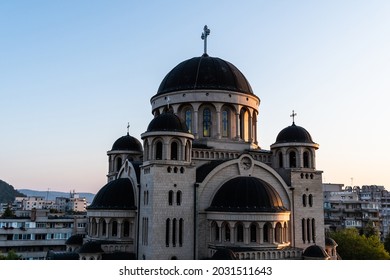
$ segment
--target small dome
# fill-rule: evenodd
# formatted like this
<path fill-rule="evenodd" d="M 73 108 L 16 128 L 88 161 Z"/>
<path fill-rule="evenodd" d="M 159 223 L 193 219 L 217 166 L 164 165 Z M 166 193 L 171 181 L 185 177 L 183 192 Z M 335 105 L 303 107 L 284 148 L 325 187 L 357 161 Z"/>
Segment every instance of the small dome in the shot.
<path fill-rule="evenodd" d="M 275 144 L 280 143 L 296 142 L 303 143 L 309 143 L 314 144 L 314 143 L 311 136 L 307 130 L 302 127 L 298 126 L 293 123 L 292 125 L 285 128 L 278 134 Z"/>
<path fill-rule="evenodd" d="M 84 243 L 81 248 L 80 247 L 79 253 L 83 254 L 87 253 L 88 254 L 103 253 L 104 251 L 102 250 L 100 242 L 94 241 L 89 241 L 85 243 Z"/>
<path fill-rule="evenodd" d="M 309 259 L 327 259 L 331 258 L 329 256 L 323 248 L 317 245 L 311 245 L 305 249 L 303 253 L 303 257 Z"/>
<path fill-rule="evenodd" d="M 326 246 L 335 247 L 339 245 L 335 242 L 335 241 L 334 239 L 327 237 L 325 239 L 325 244 Z"/>
<path fill-rule="evenodd" d="M 143 152 L 142 145 L 139 140 L 134 137 L 133 137 L 128 134 L 126 135 L 121 137 L 115 141 L 113 145 L 111 150 L 114 151 L 121 150 L 132 151 Z"/>
<path fill-rule="evenodd" d="M 210 207 L 206 210 L 212 211 L 227 212 L 282 212 L 286 211 L 278 194 L 270 185 L 259 179 L 254 177 L 236 177 L 223 184 L 219 189 L 214 197 Z"/>
<path fill-rule="evenodd" d="M 158 131 L 166 131 L 183 132 L 188 133 L 188 129 L 184 121 L 178 117 L 178 116 L 173 113 L 169 112 L 166 112 L 155 117 L 149 124 L 147 130 L 147 132 Z"/>
<path fill-rule="evenodd" d="M 96 209 L 119 210 L 132 210 L 136 209 L 134 195 L 133 186 L 129 178 L 120 178 L 110 182 L 103 186 L 95 196 L 91 205 L 86 209 Z"/>
<path fill-rule="evenodd" d="M 83 241 L 83 236 L 80 234 L 76 234 L 74 235 L 73 235 L 66 240 L 65 244 L 68 245 L 82 245 Z"/>
<path fill-rule="evenodd" d="M 231 249 L 221 248 L 223 249 L 218 249 L 213 255 L 211 258 L 213 260 L 237 260 L 237 258 L 233 251 Z"/>
<path fill-rule="evenodd" d="M 226 90 L 250 94 L 254 95 L 252 89 L 249 83 L 243 74 L 231 63 L 216 57 L 209 57 L 206 53 L 203 56 L 190 59 L 184 61 L 179 64 L 168 73 L 163 80 L 160 85 L 156 96 L 166 93 L 187 90 Z"/>

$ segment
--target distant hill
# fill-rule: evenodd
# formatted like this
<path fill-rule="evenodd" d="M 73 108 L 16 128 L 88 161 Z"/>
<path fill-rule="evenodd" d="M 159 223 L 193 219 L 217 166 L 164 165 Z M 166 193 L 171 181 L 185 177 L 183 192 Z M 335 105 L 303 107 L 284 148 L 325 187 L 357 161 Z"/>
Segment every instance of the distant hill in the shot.
<path fill-rule="evenodd" d="M 51 200 L 55 200 L 56 197 L 64 197 L 69 198 L 70 196 L 70 192 L 49 191 L 41 191 L 26 189 L 19 189 L 18 191 L 23 194 L 27 196 L 34 196 L 43 197 L 46 199 Z M 77 193 L 81 198 L 84 197 L 86 198 L 88 204 L 92 203 L 95 194 L 91 193 Z"/>
<path fill-rule="evenodd" d="M 0 203 L 12 203 L 15 199 L 15 197 L 20 196 L 26 196 L 24 195 L 16 190 L 15 190 L 13 186 L 1 180 L 0 181 Z"/>

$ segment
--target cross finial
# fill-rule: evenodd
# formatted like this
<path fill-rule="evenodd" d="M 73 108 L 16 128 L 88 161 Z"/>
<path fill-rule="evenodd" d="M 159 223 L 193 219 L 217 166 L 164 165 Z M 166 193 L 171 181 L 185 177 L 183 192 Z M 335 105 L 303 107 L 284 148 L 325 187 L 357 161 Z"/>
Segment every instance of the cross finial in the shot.
<path fill-rule="evenodd" d="M 206 26 L 208 25 L 205 25 L 203 30 L 204 30 L 201 36 L 202 40 L 204 40 L 204 54 L 207 54 L 207 35 L 208 37 L 210 33 L 210 29 Z"/>
<path fill-rule="evenodd" d="M 289 116 L 292 117 L 293 121 L 293 124 L 295 124 L 295 117 L 297 114 L 293 111 L 295 110 L 293 110 L 291 115 Z"/>
<path fill-rule="evenodd" d="M 130 125 L 128 121 L 127 129 L 127 133 L 129 136 L 129 131 Z"/>

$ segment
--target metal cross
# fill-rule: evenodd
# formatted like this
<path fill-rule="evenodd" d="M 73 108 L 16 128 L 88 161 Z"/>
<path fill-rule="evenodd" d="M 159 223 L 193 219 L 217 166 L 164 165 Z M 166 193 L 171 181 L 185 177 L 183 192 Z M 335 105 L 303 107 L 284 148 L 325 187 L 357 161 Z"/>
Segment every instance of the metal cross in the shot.
<path fill-rule="evenodd" d="M 293 121 L 293 124 L 295 124 L 295 117 L 297 114 L 293 111 L 295 110 L 293 110 L 291 115 L 289 116 L 292 117 Z"/>
<path fill-rule="evenodd" d="M 129 130 L 130 126 L 128 121 L 127 129 L 127 133 L 129 136 Z"/>
<path fill-rule="evenodd" d="M 208 37 L 210 33 L 210 29 L 208 29 L 207 25 L 205 25 L 203 31 L 204 29 L 204 31 L 201 36 L 202 40 L 204 40 L 204 54 L 207 54 L 207 35 Z"/>

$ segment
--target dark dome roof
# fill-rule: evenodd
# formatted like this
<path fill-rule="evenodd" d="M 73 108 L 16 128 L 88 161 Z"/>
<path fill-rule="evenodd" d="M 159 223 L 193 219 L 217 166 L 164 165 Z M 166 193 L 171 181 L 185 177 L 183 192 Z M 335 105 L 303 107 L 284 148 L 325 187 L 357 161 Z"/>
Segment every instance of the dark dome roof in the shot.
<path fill-rule="evenodd" d="M 317 245 L 311 245 L 305 249 L 303 253 L 303 257 L 309 258 L 322 259 L 328 259 L 329 257 L 329 256 L 323 248 Z"/>
<path fill-rule="evenodd" d="M 83 241 L 83 236 L 80 234 L 76 234 L 74 235 L 73 235 L 66 240 L 65 244 L 68 245 L 82 245 Z"/>
<path fill-rule="evenodd" d="M 213 260 L 237 260 L 237 258 L 233 251 L 231 249 L 223 248 L 222 249 L 218 249 L 213 255 L 211 258 Z"/>
<path fill-rule="evenodd" d="M 285 128 L 281 131 L 279 133 L 276 139 L 276 143 L 299 142 L 302 143 L 310 143 L 314 144 L 314 143 L 308 131 L 302 127 L 298 126 L 293 123 L 292 125 Z"/>
<path fill-rule="evenodd" d="M 286 211 L 279 196 L 271 186 L 258 178 L 250 177 L 237 177 L 230 180 L 221 186 L 214 197 L 210 207 L 206 210 L 212 211 L 229 212 L 281 212 Z"/>
<path fill-rule="evenodd" d="M 147 130 L 147 132 L 156 131 L 166 131 L 183 132 L 188 133 L 188 129 L 184 121 L 174 114 L 175 113 L 168 112 L 157 115 L 149 124 Z"/>
<path fill-rule="evenodd" d="M 79 253 L 102 253 L 104 252 L 101 247 L 101 243 L 99 242 L 93 241 L 89 241 L 82 245 L 82 246 L 79 251 Z"/>
<path fill-rule="evenodd" d="M 335 242 L 335 241 L 334 239 L 327 237 L 325 239 L 325 244 L 326 246 L 330 246 L 335 247 L 339 245 Z"/>
<path fill-rule="evenodd" d="M 155 96 L 170 92 L 197 89 L 205 90 L 209 89 L 213 90 L 224 90 L 235 91 L 244 93 L 253 94 L 253 92 L 249 83 L 243 74 L 232 64 L 219 58 L 209 56 L 206 54 L 200 57 L 196 57 L 184 61 L 179 64 L 168 73 L 160 84 L 157 94 Z"/>
<path fill-rule="evenodd" d="M 135 151 L 142 152 L 142 145 L 139 140 L 134 137 L 133 137 L 128 134 L 126 135 L 121 137 L 115 141 L 112 147 L 112 151 L 116 150 L 120 150 Z"/>
<path fill-rule="evenodd" d="M 136 209 L 134 195 L 133 186 L 131 182 L 128 178 L 120 178 L 110 182 L 103 186 L 95 196 L 92 203 L 87 209 L 101 209 L 124 210 L 132 210 Z"/>

